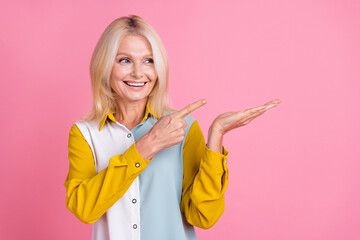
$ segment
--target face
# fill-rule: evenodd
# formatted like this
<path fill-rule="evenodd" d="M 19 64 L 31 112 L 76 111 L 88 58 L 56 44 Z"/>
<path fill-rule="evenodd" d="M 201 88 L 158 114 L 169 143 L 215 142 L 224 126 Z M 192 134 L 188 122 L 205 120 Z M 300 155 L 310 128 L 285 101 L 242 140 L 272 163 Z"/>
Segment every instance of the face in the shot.
<path fill-rule="evenodd" d="M 146 102 L 148 97 L 152 90 L 157 80 L 157 75 L 154 64 L 151 46 L 147 39 L 139 35 L 127 35 L 122 40 L 119 46 L 115 62 L 112 69 L 111 78 L 111 87 L 116 92 L 119 103 L 124 104 L 136 102 Z"/>

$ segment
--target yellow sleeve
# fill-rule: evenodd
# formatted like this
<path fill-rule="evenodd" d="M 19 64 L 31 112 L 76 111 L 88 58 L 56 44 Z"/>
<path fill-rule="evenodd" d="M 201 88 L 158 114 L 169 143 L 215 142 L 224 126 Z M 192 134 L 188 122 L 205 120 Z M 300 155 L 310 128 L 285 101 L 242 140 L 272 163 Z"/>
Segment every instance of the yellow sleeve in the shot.
<path fill-rule="evenodd" d="M 66 187 L 66 206 L 78 219 L 85 223 L 92 223 L 98 220 L 127 190 L 135 179 L 146 167 L 152 159 L 148 160 L 143 159 L 136 149 L 134 144 L 121 155 L 116 155 L 110 158 L 108 167 L 96 174 L 95 164 L 92 152 L 90 147 L 76 125 L 74 124 L 70 130 L 68 146 L 69 170 L 64 186 Z M 140 163 L 140 167 L 135 167 L 136 163 Z"/>
<path fill-rule="evenodd" d="M 225 201 L 224 194 L 228 184 L 228 169 L 226 163 L 228 153 L 224 147 L 222 155 L 207 148 L 204 138 L 197 120 L 192 125 L 188 133 L 184 144 L 183 155 L 183 186 L 181 206 L 181 210 L 190 224 L 205 229 L 212 227 L 218 220 L 222 214 L 225 208 Z"/>

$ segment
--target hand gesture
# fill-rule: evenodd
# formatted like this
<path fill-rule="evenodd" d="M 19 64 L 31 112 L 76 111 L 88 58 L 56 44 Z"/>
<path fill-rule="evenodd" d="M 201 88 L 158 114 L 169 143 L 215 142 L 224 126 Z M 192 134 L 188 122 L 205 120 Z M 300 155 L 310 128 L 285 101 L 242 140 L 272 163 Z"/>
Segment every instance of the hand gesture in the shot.
<path fill-rule="evenodd" d="M 218 152 L 222 152 L 222 144 L 223 136 L 228 132 L 234 129 L 239 127 L 244 126 L 251 122 L 252 120 L 261 115 L 268 110 L 278 105 L 281 101 L 280 99 L 276 99 L 265 104 L 264 105 L 236 112 L 230 112 L 224 113 L 220 115 L 214 120 L 209 129 L 208 140 L 207 144 L 210 149 Z"/>
<path fill-rule="evenodd" d="M 233 129 L 246 125 L 252 121 L 252 120 L 261 115 L 268 110 L 278 105 L 281 101 L 282 100 L 277 99 L 260 106 L 236 112 L 230 112 L 224 113 L 218 116 L 213 122 L 211 126 L 213 131 L 217 131 L 223 135 Z"/>
<path fill-rule="evenodd" d="M 207 103 L 205 100 L 199 100 L 191 104 L 190 104 L 181 110 L 165 116 L 161 117 L 148 133 L 143 136 L 136 144 L 137 149 L 143 158 L 149 159 L 155 155 L 159 151 L 165 148 L 170 147 L 179 143 L 184 139 L 185 131 L 185 127 L 187 126 L 187 122 L 183 118 L 192 112 Z"/>

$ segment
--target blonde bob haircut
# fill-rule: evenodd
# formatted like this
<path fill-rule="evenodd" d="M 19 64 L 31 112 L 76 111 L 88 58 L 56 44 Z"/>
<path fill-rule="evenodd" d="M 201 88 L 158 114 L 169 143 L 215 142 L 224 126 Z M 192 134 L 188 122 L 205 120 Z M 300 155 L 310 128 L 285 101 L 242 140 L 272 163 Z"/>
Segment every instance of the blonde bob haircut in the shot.
<path fill-rule="evenodd" d="M 122 17 L 115 20 L 107 27 L 101 36 L 96 46 L 91 59 L 90 68 L 90 73 L 93 97 L 93 106 L 90 112 L 85 118 L 85 120 L 94 120 L 101 121 L 107 114 L 109 110 L 113 112 L 116 110 L 116 96 L 110 85 L 111 73 L 118 49 L 120 43 L 125 36 L 130 35 L 140 35 L 146 38 L 149 42 L 152 49 L 154 64 L 158 77 L 153 89 L 149 96 L 147 106 L 150 112 L 159 118 L 166 112 L 171 110 L 168 99 L 168 60 L 166 51 L 160 38 L 156 32 L 150 24 L 140 17 L 135 15 L 131 15 L 128 17 Z"/>

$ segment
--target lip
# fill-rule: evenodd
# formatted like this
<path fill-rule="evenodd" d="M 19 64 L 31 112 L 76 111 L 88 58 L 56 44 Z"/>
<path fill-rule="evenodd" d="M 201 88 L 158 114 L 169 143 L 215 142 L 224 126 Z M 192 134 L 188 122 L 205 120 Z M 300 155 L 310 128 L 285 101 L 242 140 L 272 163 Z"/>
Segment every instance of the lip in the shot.
<path fill-rule="evenodd" d="M 140 81 L 142 82 L 132 81 L 123 81 L 124 84 L 128 87 L 135 90 L 139 90 L 145 87 L 148 82 Z M 138 85 L 140 84 L 145 84 L 143 85 Z M 130 85 L 131 84 L 133 85 Z M 139 86 L 136 86 L 137 85 Z"/>

